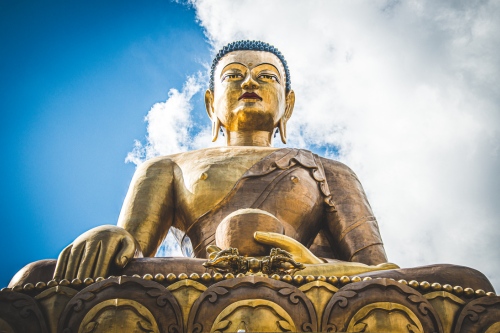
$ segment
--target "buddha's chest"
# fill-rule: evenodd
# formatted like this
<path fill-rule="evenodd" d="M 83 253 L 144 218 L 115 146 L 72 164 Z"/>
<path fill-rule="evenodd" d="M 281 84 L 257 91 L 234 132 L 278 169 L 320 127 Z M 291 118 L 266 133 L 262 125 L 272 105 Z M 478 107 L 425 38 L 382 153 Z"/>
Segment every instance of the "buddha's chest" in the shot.
<path fill-rule="evenodd" d="M 176 222 L 181 223 L 185 226 L 188 226 L 200 216 L 206 212 L 212 209 L 228 194 L 238 181 L 249 168 L 271 152 L 268 150 L 257 150 L 254 148 L 244 149 L 242 148 L 238 149 L 220 148 L 219 150 L 201 151 L 196 154 L 183 155 L 181 159 L 175 160 L 177 167 L 175 170 L 175 198 Z"/>
<path fill-rule="evenodd" d="M 311 243 L 321 226 L 324 209 L 324 201 L 317 181 L 311 176 L 311 170 L 297 166 L 286 170 L 278 170 L 266 175 L 249 177 L 245 176 L 232 179 L 223 196 L 218 200 L 213 199 L 219 193 L 217 192 L 212 196 L 195 195 L 196 191 L 211 191 L 210 183 L 197 184 L 189 196 L 186 196 L 194 201 L 182 203 L 183 219 L 182 223 L 193 243 L 195 250 L 204 249 L 207 244 L 212 243 L 217 227 L 224 217 L 235 211 L 246 208 L 257 208 L 273 214 L 283 225 L 285 234 L 306 245 Z M 217 174 L 216 170 L 209 168 L 203 170 L 207 175 L 203 181 L 209 180 L 211 171 Z M 197 202 L 202 202 L 205 206 L 201 210 Z M 192 204 L 196 205 L 193 210 L 188 211 Z M 221 185 L 215 183 L 211 188 Z"/>
<path fill-rule="evenodd" d="M 249 198 L 247 203 L 250 208 L 256 208 L 264 210 L 274 215 L 283 223 L 285 234 L 295 239 L 304 244 L 311 242 L 320 229 L 323 215 L 325 210 L 324 197 L 320 191 L 318 182 L 312 177 L 311 170 L 298 165 L 287 170 L 281 170 L 262 177 L 250 178 L 243 184 L 239 198 Z"/>

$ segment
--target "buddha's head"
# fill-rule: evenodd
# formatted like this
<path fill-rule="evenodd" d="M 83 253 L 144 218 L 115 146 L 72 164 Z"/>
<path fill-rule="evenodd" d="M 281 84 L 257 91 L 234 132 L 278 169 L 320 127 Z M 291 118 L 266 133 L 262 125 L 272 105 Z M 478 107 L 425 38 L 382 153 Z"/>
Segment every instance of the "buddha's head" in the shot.
<path fill-rule="evenodd" d="M 229 44 L 219 51 L 213 62 L 211 71 L 210 86 L 205 95 L 205 101 L 208 114 L 212 121 L 212 137 L 214 142 L 217 138 L 219 130 L 223 126 L 228 136 L 244 133 L 259 133 L 271 137 L 278 128 L 282 141 L 286 144 L 286 124 L 292 113 L 295 100 L 295 96 L 291 86 L 289 71 L 283 56 L 277 49 L 267 43 L 252 41 L 238 41 Z"/>

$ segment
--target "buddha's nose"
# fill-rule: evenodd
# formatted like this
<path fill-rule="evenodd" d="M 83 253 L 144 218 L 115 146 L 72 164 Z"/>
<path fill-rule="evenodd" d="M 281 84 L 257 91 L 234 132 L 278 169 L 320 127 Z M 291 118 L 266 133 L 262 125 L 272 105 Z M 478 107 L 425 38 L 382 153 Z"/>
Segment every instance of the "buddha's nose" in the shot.
<path fill-rule="evenodd" d="M 256 89 L 260 86 L 259 85 L 254 79 L 252 76 L 253 75 L 247 75 L 247 76 L 245 79 L 242 84 L 242 88 L 248 90 Z"/>

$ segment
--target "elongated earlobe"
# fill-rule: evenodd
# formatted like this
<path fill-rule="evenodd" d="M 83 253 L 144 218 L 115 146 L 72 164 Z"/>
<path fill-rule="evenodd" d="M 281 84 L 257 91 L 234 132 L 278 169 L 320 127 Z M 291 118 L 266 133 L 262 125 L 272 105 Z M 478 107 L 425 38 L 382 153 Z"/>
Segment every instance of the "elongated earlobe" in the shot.
<path fill-rule="evenodd" d="M 281 141 L 285 144 L 287 143 L 286 132 L 286 122 L 282 117 L 279 121 L 278 127 L 281 139 Z"/>
<path fill-rule="evenodd" d="M 213 115 L 212 122 L 212 142 L 214 142 L 217 140 L 219 132 L 221 129 L 221 125 L 220 121 L 216 115 Z"/>
<path fill-rule="evenodd" d="M 287 143 L 286 124 L 292 115 L 295 101 L 295 94 L 293 90 L 291 90 L 287 93 L 286 102 L 286 108 L 284 114 L 280 119 L 278 125 L 278 127 L 280 134 L 282 142 L 285 144 Z"/>
<path fill-rule="evenodd" d="M 205 104 L 207 113 L 212 122 L 212 142 L 214 142 L 217 140 L 221 126 L 220 120 L 218 118 L 213 109 L 213 92 L 210 90 L 206 90 L 205 95 Z"/>

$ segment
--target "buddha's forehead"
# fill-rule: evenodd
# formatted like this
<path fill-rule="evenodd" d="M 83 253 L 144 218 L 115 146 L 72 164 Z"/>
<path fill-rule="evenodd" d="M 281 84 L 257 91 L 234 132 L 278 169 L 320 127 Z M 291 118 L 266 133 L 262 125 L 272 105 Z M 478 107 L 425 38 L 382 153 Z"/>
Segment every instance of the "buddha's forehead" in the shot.
<path fill-rule="evenodd" d="M 272 53 L 264 51 L 246 50 L 241 50 L 237 51 L 234 51 L 227 54 L 219 61 L 217 65 L 216 72 L 220 74 L 223 68 L 232 63 L 240 63 L 244 65 L 249 68 L 253 68 L 261 64 L 270 64 L 277 68 L 282 78 L 285 78 L 285 71 L 283 65 L 277 56 Z"/>

